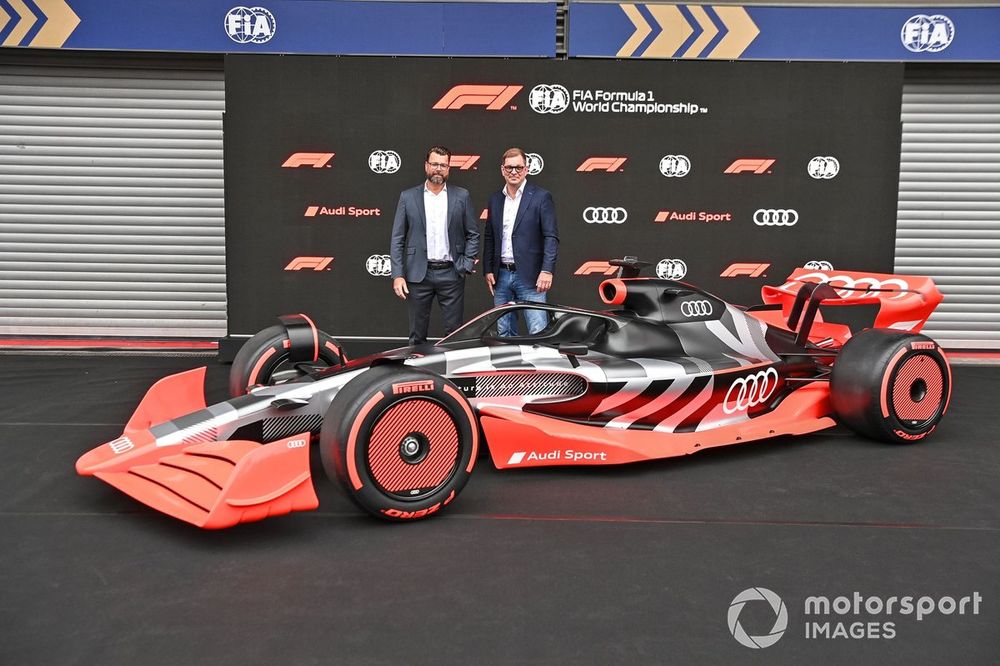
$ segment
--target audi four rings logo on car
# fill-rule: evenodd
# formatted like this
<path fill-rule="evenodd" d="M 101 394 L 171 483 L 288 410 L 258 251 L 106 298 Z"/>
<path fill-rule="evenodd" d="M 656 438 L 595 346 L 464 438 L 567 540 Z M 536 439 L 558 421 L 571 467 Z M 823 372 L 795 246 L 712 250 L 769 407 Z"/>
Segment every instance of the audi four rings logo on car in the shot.
<path fill-rule="evenodd" d="M 901 40 L 904 47 L 911 52 L 939 52 L 947 48 L 953 41 L 955 34 L 955 27 L 953 22 L 946 16 L 938 14 L 928 16 L 928 15 L 919 14 L 911 17 L 903 25 L 901 31 Z"/>
<path fill-rule="evenodd" d="M 759 209 L 754 212 L 753 219 L 754 223 L 759 226 L 794 226 L 799 220 L 799 215 L 795 209 Z"/>
<path fill-rule="evenodd" d="M 370 275 L 375 276 L 387 276 L 391 275 L 391 263 L 389 255 L 382 255 L 376 254 L 369 257 L 366 261 L 366 268 Z"/>
<path fill-rule="evenodd" d="M 814 270 L 833 270 L 833 266 L 829 261 L 816 260 L 805 262 L 803 267 L 807 269 Z"/>
<path fill-rule="evenodd" d="M 779 381 L 778 372 L 772 367 L 754 373 L 754 374 L 739 378 L 730 385 L 722 405 L 725 414 L 731 414 L 757 406 L 768 400 L 777 388 Z"/>
<path fill-rule="evenodd" d="M 628 214 L 625 208 L 619 207 L 588 207 L 583 212 L 583 217 L 584 221 L 590 224 L 622 224 L 627 220 Z"/>
<path fill-rule="evenodd" d="M 838 175 L 840 168 L 840 163 L 835 157 L 829 156 L 817 156 L 812 158 L 808 164 L 807 169 L 810 176 L 815 179 L 832 179 Z"/>
<path fill-rule="evenodd" d="M 661 279 L 677 280 L 681 279 L 686 275 L 687 269 L 686 263 L 680 259 L 663 259 L 656 265 L 656 274 Z"/>
<path fill-rule="evenodd" d="M 525 155 L 527 164 L 527 174 L 533 176 L 541 173 L 544 167 L 544 160 L 538 153 L 528 153 Z"/>
<path fill-rule="evenodd" d="M 713 315 L 713 305 L 707 300 L 694 300 L 692 301 L 685 301 L 681 303 L 681 313 L 687 317 L 700 317 Z"/>
<path fill-rule="evenodd" d="M 529 92 L 529 105 L 535 112 L 543 114 L 559 114 L 565 111 L 570 105 L 570 93 L 564 86 L 556 84 L 538 84 Z"/>
<path fill-rule="evenodd" d="M 884 280 L 869 276 L 854 278 L 847 275 L 832 275 L 819 271 L 796 276 L 794 282 L 788 282 L 780 288 L 785 289 L 792 288 L 797 283 L 814 280 L 828 283 L 837 290 L 838 294 L 845 299 L 854 296 L 863 296 L 871 291 L 887 291 L 898 292 L 890 298 L 900 298 L 905 296 L 912 290 L 907 282 L 899 278 L 888 278 Z"/>
<path fill-rule="evenodd" d="M 252 43 L 262 44 L 269 41 L 274 35 L 276 31 L 276 21 L 274 15 L 265 8 L 257 6 L 253 7 L 237 6 L 228 11 L 224 20 L 224 29 L 231 40 L 239 44 Z"/>
<path fill-rule="evenodd" d="M 686 155 L 664 155 L 659 162 L 659 169 L 661 174 L 666 177 L 684 177 L 690 172 L 691 166 L 691 161 Z"/>
<path fill-rule="evenodd" d="M 390 174 L 398 172 L 401 166 L 401 159 L 399 154 L 392 150 L 377 150 L 372 152 L 368 159 L 368 164 L 371 171 L 377 174 Z"/>

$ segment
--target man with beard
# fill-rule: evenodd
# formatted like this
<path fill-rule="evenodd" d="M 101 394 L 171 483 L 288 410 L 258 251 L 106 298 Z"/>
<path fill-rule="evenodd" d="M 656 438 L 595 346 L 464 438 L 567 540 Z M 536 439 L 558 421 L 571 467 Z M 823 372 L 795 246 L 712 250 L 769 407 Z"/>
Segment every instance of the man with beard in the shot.
<path fill-rule="evenodd" d="M 436 296 L 440 305 L 446 335 L 454 331 L 463 321 L 465 275 L 473 273 L 479 246 L 479 234 L 469 193 L 464 188 L 447 185 L 451 152 L 443 146 L 433 146 L 428 152 L 425 164 L 426 182 L 401 193 L 395 215 L 391 237 L 390 259 L 394 294 L 408 302 L 409 322 L 409 345 L 426 344 L 431 305 Z"/>

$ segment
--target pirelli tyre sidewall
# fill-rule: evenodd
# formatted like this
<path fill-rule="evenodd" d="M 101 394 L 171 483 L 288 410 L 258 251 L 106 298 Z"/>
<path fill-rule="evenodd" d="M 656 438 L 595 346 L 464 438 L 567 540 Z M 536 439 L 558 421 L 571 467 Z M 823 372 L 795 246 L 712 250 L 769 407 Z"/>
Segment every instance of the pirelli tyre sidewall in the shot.
<path fill-rule="evenodd" d="M 479 442 L 478 426 L 470 405 L 457 387 L 441 376 L 426 371 L 393 364 L 374 367 L 351 380 L 335 396 L 325 417 L 320 437 L 321 458 L 328 476 L 339 479 L 349 496 L 365 510 L 386 520 L 409 521 L 434 515 L 453 502 L 468 480 L 476 459 Z"/>
<path fill-rule="evenodd" d="M 933 432 L 947 409 L 951 393 L 951 372 L 940 346 L 927 336 L 881 329 L 870 329 L 852 337 L 837 356 L 831 375 L 831 403 L 837 417 L 856 432 L 878 440 L 896 443 L 912 443 L 920 441 Z"/>
<path fill-rule="evenodd" d="M 229 395 L 235 397 L 245 395 L 250 387 L 258 385 L 271 385 L 275 371 L 289 360 L 289 339 L 285 326 L 277 325 L 265 329 L 250 338 L 241 348 L 234 358 L 229 375 Z M 339 364 L 341 360 L 339 354 L 333 350 L 340 349 L 339 343 L 331 336 L 322 331 L 317 331 L 319 350 L 318 361 L 330 366 Z"/>

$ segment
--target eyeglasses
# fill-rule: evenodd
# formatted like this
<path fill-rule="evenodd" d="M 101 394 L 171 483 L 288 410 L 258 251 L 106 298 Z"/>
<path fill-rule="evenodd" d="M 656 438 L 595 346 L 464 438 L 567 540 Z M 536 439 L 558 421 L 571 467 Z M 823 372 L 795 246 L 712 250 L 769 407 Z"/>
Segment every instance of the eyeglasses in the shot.
<path fill-rule="evenodd" d="M 451 166 L 447 163 L 431 162 L 427 161 L 427 165 L 433 169 L 438 170 L 442 170 L 447 169 Z"/>
<path fill-rule="evenodd" d="M 502 168 L 505 172 L 510 173 L 518 173 L 527 168 L 524 166 L 513 166 L 503 165 Z"/>

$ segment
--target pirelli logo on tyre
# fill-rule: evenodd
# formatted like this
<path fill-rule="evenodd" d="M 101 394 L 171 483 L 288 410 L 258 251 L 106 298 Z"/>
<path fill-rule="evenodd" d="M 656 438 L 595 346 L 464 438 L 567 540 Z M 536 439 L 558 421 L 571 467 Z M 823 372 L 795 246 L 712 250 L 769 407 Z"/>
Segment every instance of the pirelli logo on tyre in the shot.
<path fill-rule="evenodd" d="M 628 213 L 626 209 L 622 207 L 614 207 L 602 206 L 600 207 L 589 207 L 583 210 L 583 220 L 589 224 L 623 224 L 628 218 Z"/>
<path fill-rule="evenodd" d="M 524 86 L 518 85 L 496 85 L 462 84 L 453 87 L 448 91 L 431 107 L 436 110 L 459 110 L 467 106 L 485 107 L 487 111 L 500 111 L 507 107 Z M 513 110 L 517 107 L 509 107 Z"/>
<path fill-rule="evenodd" d="M 433 380 L 421 380 L 398 383 L 392 385 L 392 391 L 394 395 L 428 392 L 434 390 L 434 384 Z"/>

